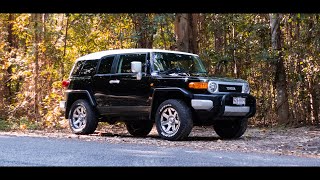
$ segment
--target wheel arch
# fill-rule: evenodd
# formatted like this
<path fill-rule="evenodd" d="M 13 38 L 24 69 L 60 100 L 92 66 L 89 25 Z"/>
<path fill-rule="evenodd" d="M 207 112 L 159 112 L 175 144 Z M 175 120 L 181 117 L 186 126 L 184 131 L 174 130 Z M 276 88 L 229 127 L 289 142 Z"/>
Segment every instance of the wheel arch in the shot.
<path fill-rule="evenodd" d="M 155 120 L 155 117 L 156 111 L 160 104 L 166 100 L 171 99 L 182 99 L 187 105 L 191 105 L 189 101 L 193 98 L 193 94 L 186 90 L 181 88 L 155 88 L 153 92 L 152 97 L 151 110 L 149 115 L 149 119 L 154 120 Z"/>
<path fill-rule="evenodd" d="M 71 110 L 71 106 L 76 100 L 81 99 L 87 100 L 90 105 L 95 109 L 97 108 L 95 108 L 97 104 L 95 98 L 90 94 L 88 90 L 67 90 L 66 93 L 66 105 L 65 118 L 68 119 L 70 108 Z"/>

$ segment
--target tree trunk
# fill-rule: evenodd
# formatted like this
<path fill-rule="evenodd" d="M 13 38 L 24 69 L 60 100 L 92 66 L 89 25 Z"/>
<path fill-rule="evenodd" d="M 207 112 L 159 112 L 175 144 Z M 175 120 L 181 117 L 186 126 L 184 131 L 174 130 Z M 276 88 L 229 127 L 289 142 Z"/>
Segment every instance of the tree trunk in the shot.
<path fill-rule="evenodd" d="M 309 100 L 308 104 L 310 111 L 310 123 L 313 124 L 318 124 L 318 106 L 316 98 L 316 86 L 314 82 L 313 75 L 308 73 L 307 74 L 307 83 Z M 307 44 L 309 47 L 312 46 L 313 40 L 312 34 L 314 30 L 314 21 L 312 16 L 308 18 L 308 23 L 307 36 L 306 41 L 307 39 Z M 313 67 L 310 67 L 309 71 L 313 71 L 314 73 Z M 313 54 L 313 52 L 309 52 L 309 54 Z"/>
<path fill-rule="evenodd" d="M 287 89 L 286 78 L 285 68 L 282 55 L 281 44 L 281 39 L 280 22 L 279 15 L 277 14 L 270 14 L 271 36 L 272 49 L 276 52 L 276 61 L 274 65 L 276 70 L 275 77 L 276 99 L 276 107 L 278 118 L 279 124 L 280 124 L 284 125 L 288 123 L 289 108 L 288 99 Z"/>
<path fill-rule="evenodd" d="M 9 47 L 8 51 L 11 52 L 13 48 L 17 48 L 16 36 L 13 33 L 13 22 L 15 17 L 14 14 L 10 13 L 8 19 L 8 39 Z"/>
<path fill-rule="evenodd" d="M 10 54 L 10 56 L 14 58 L 15 56 L 15 54 L 12 55 L 12 51 L 15 47 L 16 48 L 15 38 L 13 32 L 13 26 L 14 14 L 11 14 L 10 12 L 8 19 L 8 34 L 7 38 L 8 42 L 8 51 Z M 11 104 L 12 94 L 13 94 L 11 86 L 12 82 L 11 78 L 12 74 L 12 65 L 10 65 L 7 69 L 7 77 L 3 79 L 5 79 L 5 87 L 6 91 L 5 92 L 7 96 L 7 102 L 10 102 Z"/>
<path fill-rule="evenodd" d="M 199 31 L 198 26 L 199 18 L 199 14 L 191 14 L 190 16 L 189 14 L 190 27 L 189 27 L 191 30 L 191 34 L 190 45 L 191 45 L 190 49 L 193 50 L 190 52 L 197 54 L 199 53 L 198 46 L 198 39 L 199 33 L 198 33 Z"/>
<path fill-rule="evenodd" d="M 198 35 L 197 30 L 197 15 L 195 14 L 188 14 L 185 13 L 181 14 L 176 14 L 175 21 L 174 26 L 175 24 L 175 33 L 176 37 L 177 49 L 181 51 L 193 53 L 198 53 L 198 49 L 197 40 Z"/>
<path fill-rule="evenodd" d="M 214 20 L 214 26 L 213 30 L 214 36 L 214 45 L 215 53 L 221 57 L 223 54 L 223 47 L 224 43 L 223 34 L 223 25 L 221 21 L 220 20 L 219 15 L 214 15 L 213 22 Z M 223 69 L 223 64 L 220 62 L 218 62 L 215 68 L 215 74 L 221 74 L 223 72 L 222 67 Z"/>
<path fill-rule="evenodd" d="M 151 14 L 134 14 L 132 17 L 133 22 L 135 27 L 135 29 L 137 36 L 137 48 L 152 48 L 153 44 L 153 36 L 156 32 L 156 29 L 152 26 L 154 26 Z"/>
<path fill-rule="evenodd" d="M 302 70 L 303 68 L 303 54 L 299 51 L 297 51 L 297 62 L 296 71 L 300 78 L 298 86 L 299 93 L 299 97 L 295 97 L 298 105 L 295 109 L 296 109 L 296 113 L 297 119 L 298 122 L 302 122 L 303 125 L 307 124 L 307 121 L 309 113 L 307 113 L 308 111 L 306 107 L 306 103 L 307 99 L 305 98 L 305 94 L 306 84 L 304 80 L 304 74 Z M 301 43 L 300 38 L 300 28 L 301 22 L 300 24 L 300 19 L 296 14 L 295 17 L 296 21 L 295 25 L 294 36 L 294 42 L 295 40 L 296 44 L 300 44 Z"/>
<path fill-rule="evenodd" d="M 164 27 L 164 22 L 161 22 L 160 25 L 160 29 L 161 37 L 163 42 L 164 48 L 165 49 L 167 50 L 166 39 L 165 40 Z"/>
<path fill-rule="evenodd" d="M 216 53 L 218 53 L 222 54 L 223 46 L 223 27 L 221 23 L 220 21 L 219 23 L 217 16 L 215 17 L 216 22 L 214 24 L 214 31 L 213 29 L 214 34 L 215 50 Z"/>
<path fill-rule="evenodd" d="M 63 59 L 65 58 L 67 45 L 68 32 L 69 20 L 69 16 L 67 13 L 66 18 L 67 16 L 66 23 L 65 33 L 64 44 Z M 64 66 L 64 61 L 62 60 L 61 59 L 60 64 L 61 80 L 63 80 L 64 74 L 65 73 Z"/>
<path fill-rule="evenodd" d="M 33 13 L 34 29 L 34 37 L 35 35 L 34 44 L 34 55 L 35 53 L 34 62 L 35 67 L 34 82 L 34 109 L 35 119 L 38 123 L 39 117 L 39 90 L 38 86 L 39 72 L 39 47 L 41 31 L 41 27 L 39 24 L 41 21 L 41 14 L 37 13 L 35 13 L 34 15 Z"/>
<path fill-rule="evenodd" d="M 236 44 L 235 37 L 236 35 L 234 22 L 232 22 L 232 41 L 233 45 L 232 50 L 232 56 L 234 64 L 234 70 L 233 72 L 235 77 L 238 78 L 239 76 L 236 56 Z"/>
<path fill-rule="evenodd" d="M 0 74 L 2 74 L 2 78 L 0 75 L 0 118 L 2 118 L 6 117 L 7 113 L 6 109 L 11 102 L 12 98 L 12 82 L 11 78 L 12 74 L 12 68 L 11 64 L 8 68 L 3 68 L 1 67 L 5 66 L 8 61 L 8 58 L 4 56 L 4 57 L 0 58 Z M 14 37 L 13 30 L 13 26 L 14 14 L 10 13 L 7 20 L 8 23 L 6 27 L 7 37 L 6 35 L 6 40 L 2 40 L 3 42 L 7 42 L 8 44 L 8 48 L 3 50 L 3 52 L 7 51 L 10 55 L 11 57 L 16 54 L 11 55 L 13 54 L 12 50 L 16 47 L 15 35 Z M 2 37 L 0 38 L 5 37 L 4 33 Z"/>
<path fill-rule="evenodd" d="M 308 80 L 308 94 L 310 99 L 309 104 L 311 112 L 310 117 L 312 118 L 310 119 L 312 124 L 317 124 L 317 126 L 319 122 L 318 115 L 319 114 L 318 111 L 319 105 L 318 105 L 316 89 L 317 86 L 316 86 L 312 77 L 309 77 Z"/>

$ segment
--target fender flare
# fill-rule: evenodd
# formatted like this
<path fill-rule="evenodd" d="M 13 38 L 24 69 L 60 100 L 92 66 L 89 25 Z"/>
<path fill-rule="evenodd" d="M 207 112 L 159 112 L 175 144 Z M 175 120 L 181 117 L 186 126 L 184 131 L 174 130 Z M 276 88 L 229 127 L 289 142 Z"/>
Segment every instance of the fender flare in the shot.
<path fill-rule="evenodd" d="M 88 90 L 66 90 L 65 93 L 65 98 L 67 103 L 66 105 L 65 118 L 68 118 L 69 113 L 71 106 L 75 100 L 73 100 L 70 98 L 76 95 L 85 95 L 89 101 L 90 105 L 93 105 L 91 106 L 96 107 L 97 105 L 97 103 L 95 99 L 90 93 Z"/>
<path fill-rule="evenodd" d="M 158 100 L 161 99 L 174 99 L 169 96 L 167 97 L 162 97 L 165 95 L 172 94 L 177 95 L 179 95 L 174 97 L 176 98 L 183 97 L 184 99 L 188 99 L 188 100 L 193 98 L 193 94 L 190 92 L 184 89 L 180 88 L 173 88 L 169 87 L 171 88 L 155 88 L 152 95 L 151 110 L 149 115 L 149 119 L 154 119 L 155 114 L 158 107 L 163 101 Z"/>

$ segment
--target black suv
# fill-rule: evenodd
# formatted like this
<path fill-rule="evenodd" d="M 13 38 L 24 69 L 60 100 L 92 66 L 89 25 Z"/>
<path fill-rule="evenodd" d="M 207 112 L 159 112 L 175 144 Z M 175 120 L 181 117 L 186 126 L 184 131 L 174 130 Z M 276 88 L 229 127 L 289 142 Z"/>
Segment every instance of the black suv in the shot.
<path fill-rule="evenodd" d="M 60 108 L 65 111 L 65 118 L 69 119 L 70 127 L 74 134 L 90 134 L 94 132 L 99 122 L 107 122 L 112 124 L 118 121 L 125 122 L 128 132 L 134 136 L 147 136 L 155 123 L 157 131 L 160 137 L 167 140 L 180 140 L 189 136 L 193 126 L 207 126 L 212 125 L 216 133 L 222 138 L 237 138 L 243 135 L 247 128 L 248 119 L 255 114 L 256 107 L 255 98 L 249 94 L 250 90 L 247 82 L 240 79 L 233 79 L 209 77 L 198 55 L 184 52 L 149 49 L 124 49 L 120 50 L 111 50 L 98 52 L 86 55 L 77 59 L 71 71 L 69 78 L 62 83 L 65 88 L 65 101 L 60 101 Z"/>

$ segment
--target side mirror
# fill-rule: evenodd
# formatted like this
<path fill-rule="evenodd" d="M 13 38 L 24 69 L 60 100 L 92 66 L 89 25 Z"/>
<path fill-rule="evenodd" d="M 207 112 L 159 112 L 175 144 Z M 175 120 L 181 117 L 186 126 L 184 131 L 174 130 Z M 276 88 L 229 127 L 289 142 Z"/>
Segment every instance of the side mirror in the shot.
<path fill-rule="evenodd" d="M 134 75 L 136 75 L 136 79 L 139 80 L 141 80 L 142 76 L 142 72 L 141 74 L 142 68 L 142 63 L 138 61 L 132 61 L 131 64 L 131 70 L 133 73 L 137 73 Z"/>

